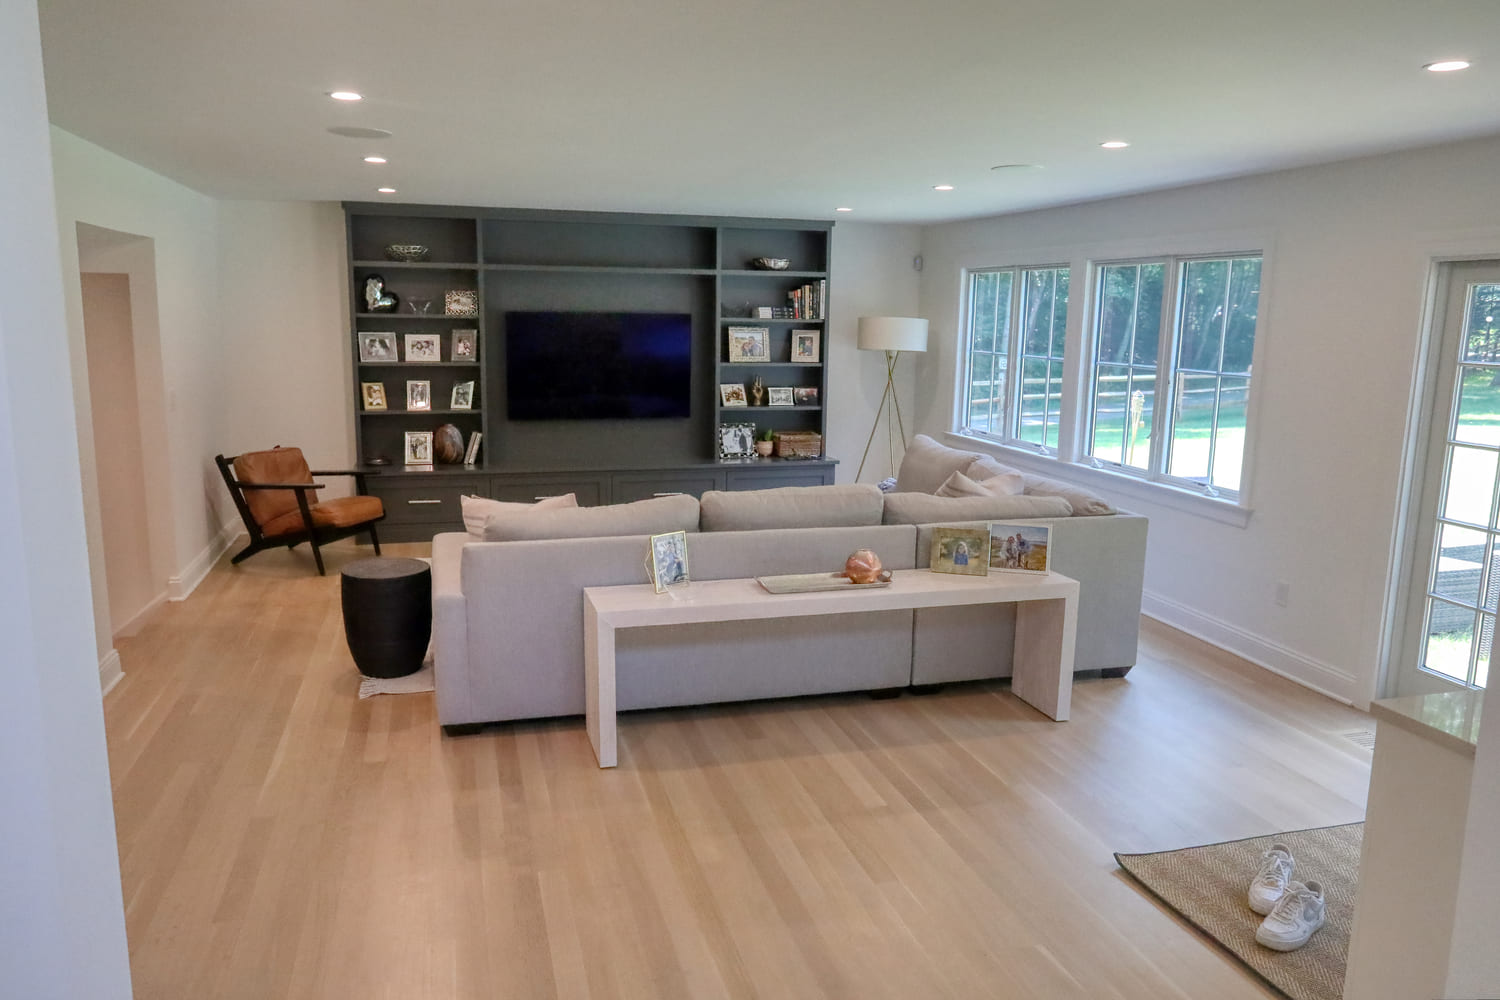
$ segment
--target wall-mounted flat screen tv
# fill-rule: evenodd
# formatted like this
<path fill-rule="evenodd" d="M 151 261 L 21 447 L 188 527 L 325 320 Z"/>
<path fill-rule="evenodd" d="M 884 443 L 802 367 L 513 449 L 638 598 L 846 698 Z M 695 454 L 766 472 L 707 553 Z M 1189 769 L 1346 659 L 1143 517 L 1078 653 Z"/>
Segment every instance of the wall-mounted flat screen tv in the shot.
<path fill-rule="evenodd" d="M 505 313 L 507 412 L 512 421 L 689 418 L 690 414 L 692 316 L 674 313 L 514 311 Z"/>

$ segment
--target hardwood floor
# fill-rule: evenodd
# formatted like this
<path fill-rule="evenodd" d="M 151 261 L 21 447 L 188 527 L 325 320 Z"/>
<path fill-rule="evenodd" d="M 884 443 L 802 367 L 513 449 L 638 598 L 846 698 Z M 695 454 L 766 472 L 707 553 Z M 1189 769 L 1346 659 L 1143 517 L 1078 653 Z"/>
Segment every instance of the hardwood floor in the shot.
<path fill-rule="evenodd" d="M 882 702 L 852 695 L 621 715 L 620 768 L 597 769 L 580 718 L 492 727 L 473 737 L 443 738 L 428 694 L 360 699 L 342 633 L 337 567 L 364 552 L 342 544 L 328 549 L 330 576 L 316 577 L 307 554 L 263 553 L 236 569 L 220 564 L 187 602 L 165 606 L 121 649 L 126 678 L 105 700 L 132 966 L 137 998 L 790 998 L 1241 998 L 1273 995 L 1140 892 L 1116 869 L 1111 852 L 1161 849 L 1362 819 L 1371 755 L 1337 734 L 1371 726 L 1368 717 L 1148 621 L 1139 666 L 1124 680 L 1081 679 L 1074 689 L 1072 722 L 1053 724 L 993 682 Z M 393 554 L 425 554 L 425 546 L 389 546 Z"/>

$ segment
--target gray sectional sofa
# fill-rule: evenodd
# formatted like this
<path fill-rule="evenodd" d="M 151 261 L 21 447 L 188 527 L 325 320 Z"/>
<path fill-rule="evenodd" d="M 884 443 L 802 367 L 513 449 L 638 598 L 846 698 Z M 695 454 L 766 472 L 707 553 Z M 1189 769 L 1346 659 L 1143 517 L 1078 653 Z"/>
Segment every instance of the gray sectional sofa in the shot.
<path fill-rule="evenodd" d="M 582 592 L 585 587 L 645 583 L 649 534 L 685 529 L 691 578 L 699 580 L 838 570 L 852 550 L 871 547 L 889 569 L 926 567 L 933 525 L 1032 520 L 1052 526 L 1052 566 L 1081 582 L 1075 669 L 1123 673 L 1135 663 L 1146 538 L 1146 518 L 1125 512 L 1073 517 L 1068 500 L 1043 494 L 959 499 L 892 493 L 857 484 L 670 497 L 600 508 L 504 510 L 487 518 L 483 541 L 468 533 L 439 534 L 432 543 L 434 632 L 438 720 L 452 733 L 496 721 L 583 714 Z M 626 710 L 859 690 L 877 690 L 1010 675 L 1014 609 L 1003 605 L 637 629 L 621 633 L 617 650 L 619 709 Z M 945 510 L 958 516 L 921 523 L 895 523 Z"/>

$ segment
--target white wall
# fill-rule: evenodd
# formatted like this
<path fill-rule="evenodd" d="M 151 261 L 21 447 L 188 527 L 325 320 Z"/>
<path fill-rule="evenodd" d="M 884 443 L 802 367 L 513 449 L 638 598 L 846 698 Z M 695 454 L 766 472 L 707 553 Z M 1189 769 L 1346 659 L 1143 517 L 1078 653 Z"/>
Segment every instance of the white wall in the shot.
<path fill-rule="evenodd" d="M 962 268 L 1069 260 L 1078 297 L 1087 259 L 1153 252 L 1265 249 L 1267 257 L 1261 304 L 1263 355 L 1254 376 L 1251 432 L 1258 454 L 1247 496 L 1254 513 L 1246 526 L 1222 523 L 1123 489 L 1102 493 L 1151 517 L 1146 586 L 1148 612 L 1340 697 L 1362 704 L 1375 692 L 1402 477 L 1402 460 L 1431 257 L 1446 253 L 1500 255 L 1500 140 L 1488 139 L 1025 214 L 929 227 L 923 238 L 922 314 L 932 321 L 933 350 L 922 358 L 919 392 L 922 430 L 935 434 L 952 429 Z M 1070 350 L 1076 358 L 1084 329 L 1080 315 L 1070 317 Z M 1288 608 L 1274 605 L 1274 586 L 1283 579 L 1292 585 Z M 1095 486 L 1102 474 L 1073 476 Z"/>
<path fill-rule="evenodd" d="M 857 350 L 857 326 L 860 315 L 917 316 L 920 274 L 913 268 L 913 260 L 920 252 L 921 228 L 914 226 L 849 223 L 840 221 L 833 230 L 830 308 L 825 361 L 829 366 L 829 393 L 828 434 L 824 452 L 839 459 L 837 482 L 853 483 L 885 385 L 884 355 Z M 891 473 L 890 449 L 882 416 L 880 431 L 876 434 L 860 481 L 877 482 Z M 915 368 L 911 356 L 903 356 L 896 377 L 909 439 L 914 428 Z M 900 444 L 896 444 L 895 464 L 900 465 Z"/>
<path fill-rule="evenodd" d="M 0 685 L 0 905 L 0 993 L 39 1000 L 123 1000 L 131 995 L 120 880 L 91 613 L 86 594 L 89 576 L 61 277 L 36 6 L 31 3 L 0 3 L 0 236 L 0 525 L 0 562 L 6 569 L 0 588 Z"/>
<path fill-rule="evenodd" d="M 193 586 L 215 556 L 222 515 L 233 514 L 212 460 L 223 437 L 222 388 L 226 376 L 221 361 L 222 318 L 219 302 L 217 202 L 64 131 L 52 129 L 52 146 L 68 325 L 76 393 L 74 398 L 84 469 L 84 500 L 91 555 L 102 553 L 97 486 L 92 480 L 94 457 L 85 357 L 76 224 L 81 223 L 150 238 L 154 245 L 157 315 L 166 422 L 165 439 L 154 443 L 168 459 L 164 481 L 150 483 L 154 501 L 167 504 L 171 512 L 170 556 L 174 570 L 167 583 L 177 597 Z M 96 607 L 103 607 L 101 593 L 96 589 Z M 94 574 L 97 589 L 104 574 Z"/>
<path fill-rule="evenodd" d="M 1453 1000 L 1479 1000 L 1500 995 L 1500 950 L 1495 947 L 1496 929 L 1500 927 L 1500 838 L 1495 837 L 1500 825 L 1500 726 L 1487 723 L 1480 733 L 1474 763 L 1459 874 L 1458 895 L 1455 908 L 1447 983 L 1442 995 Z M 1500 684 L 1485 691 L 1482 719 L 1500 719 Z"/>

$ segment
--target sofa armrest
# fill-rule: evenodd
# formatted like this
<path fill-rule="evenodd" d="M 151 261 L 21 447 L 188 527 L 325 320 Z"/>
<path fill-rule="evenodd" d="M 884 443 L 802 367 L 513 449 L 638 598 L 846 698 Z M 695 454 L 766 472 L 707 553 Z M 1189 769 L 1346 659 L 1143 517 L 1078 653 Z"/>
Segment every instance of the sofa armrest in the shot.
<path fill-rule="evenodd" d="M 470 701 L 470 682 L 467 603 L 462 587 L 462 551 L 471 538 L 465 533 L 440 533 L 433 538 L 431 559 L 433 613 L 434 676 L 439 722 L 446 725 L 459 717 L 458 706 L 467 706 Z"/>

